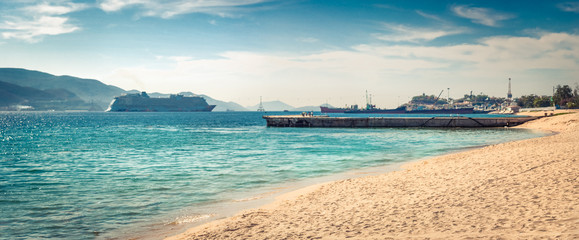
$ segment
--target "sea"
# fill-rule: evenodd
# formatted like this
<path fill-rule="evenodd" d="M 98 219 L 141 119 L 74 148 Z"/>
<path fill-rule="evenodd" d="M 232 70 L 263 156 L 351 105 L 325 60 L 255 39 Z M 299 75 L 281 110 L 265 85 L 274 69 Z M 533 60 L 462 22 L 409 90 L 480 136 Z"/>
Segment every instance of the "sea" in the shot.
<path fill-rule="evenodd" d="M 231 112 L 163 113 L 51 112 L 0 112 L 0 239 L 158 239 L 178 233 L 194 225 L 228 216 L 241 209 L 262 204 L 259 199 L 273 199 L 275 195 L 292 190 L 292 186 L 305 186 L 321 179 L 335 179 L 352 177 L 351 172 L 367 172 L 425 158 L 503 142 L 542 136 L 546 134 L 522 129 L 502 128 L 481 129 L 381 128 L 360 129 L 342 128 L 268 128 L 262 115 L 287 114 L 293 113 Z"/>

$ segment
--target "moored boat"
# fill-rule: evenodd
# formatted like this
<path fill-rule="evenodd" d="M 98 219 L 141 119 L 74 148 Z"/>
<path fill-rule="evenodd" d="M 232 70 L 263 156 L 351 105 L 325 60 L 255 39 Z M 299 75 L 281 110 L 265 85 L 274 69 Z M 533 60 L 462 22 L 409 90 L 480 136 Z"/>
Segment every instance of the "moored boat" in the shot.
<path fill-rule="evenodd" d="M 429 109 L 411 110 L 405 112 L 408 114 L 473 114 L 474 112 L 474 108 L 470 107 L 466 108 L 458 108 L 438 109 Z"/>
<path fill-rule="evenodd" d="M 347 113 L 364 114 L 366 113 L 371 114 L 402 114 L 406 113 L 406 107 L 402 106 L 394 109 L 384 109 L 376 108 L 375 105 L 370 105 L 365 109 L 359 109 L 346 111 L 343 113 Z"/>
<path fill-rule="evenodd" d="M 357 109 L 357 105 L 354 105 L 348 108 L 333 108 L 322 106 L 320 106 L 321 113 L 344 113 L 347 111 L 353 110 Z"/>

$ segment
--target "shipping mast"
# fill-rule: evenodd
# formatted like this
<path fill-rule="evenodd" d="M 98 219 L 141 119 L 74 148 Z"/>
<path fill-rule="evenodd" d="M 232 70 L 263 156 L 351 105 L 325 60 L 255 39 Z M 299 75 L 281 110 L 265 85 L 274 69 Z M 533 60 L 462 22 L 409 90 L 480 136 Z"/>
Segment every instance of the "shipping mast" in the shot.
<path fill-rule="evenodd" d="M 259 112 L 265 112 L 265 110 L 262 103 L 262 98 L 260 95 L 260 101 L 259 108 L 256 110 Z"/>

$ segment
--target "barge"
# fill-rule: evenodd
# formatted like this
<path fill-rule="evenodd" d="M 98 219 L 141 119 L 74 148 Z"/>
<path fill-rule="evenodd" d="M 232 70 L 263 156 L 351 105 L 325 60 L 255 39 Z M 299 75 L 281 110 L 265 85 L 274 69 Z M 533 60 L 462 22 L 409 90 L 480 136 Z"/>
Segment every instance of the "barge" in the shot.
<path fill-rule="evenodd" d="M 433 117 L 340 117 L 318 116 L 287 115 L 283 116 L 263 116 L 267 123 L 267 127 L 306 127 L 329 128 L 395 128 L 418 127 L 452 128 L 457 127 L 467 128 L 510 127 L 518 125 L 531 120 L 537 119 L 539 117 L 468 117 L 464 116 L 448 117 L 441 117 L 437 116 Z"/>

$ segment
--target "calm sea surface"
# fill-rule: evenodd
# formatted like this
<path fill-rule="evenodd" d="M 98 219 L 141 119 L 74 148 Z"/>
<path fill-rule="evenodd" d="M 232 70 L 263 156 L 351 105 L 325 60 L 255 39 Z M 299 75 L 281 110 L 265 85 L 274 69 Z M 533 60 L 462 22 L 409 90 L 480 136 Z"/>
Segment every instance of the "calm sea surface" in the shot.
<path fill-rule="evenodd" d="M 306 128 L 267 128 L 261 114 L 256 112 L 166 113 L 31 113 L 0 113 L 0 239 L 36 239 L 41 238 L 82 239 L 119 237 L 123 229 L 141 232 L 149 231 L 148 226 L 176 225 L 193 222 L 204 216 L 199 214 L 204 206 L 225 202 L 234 195 L 256 189 L 363 168 L 392 164 L 442 154 L 467 148 L 539 136 L 540 133 L 516 129 L 328 129 Z"/>

